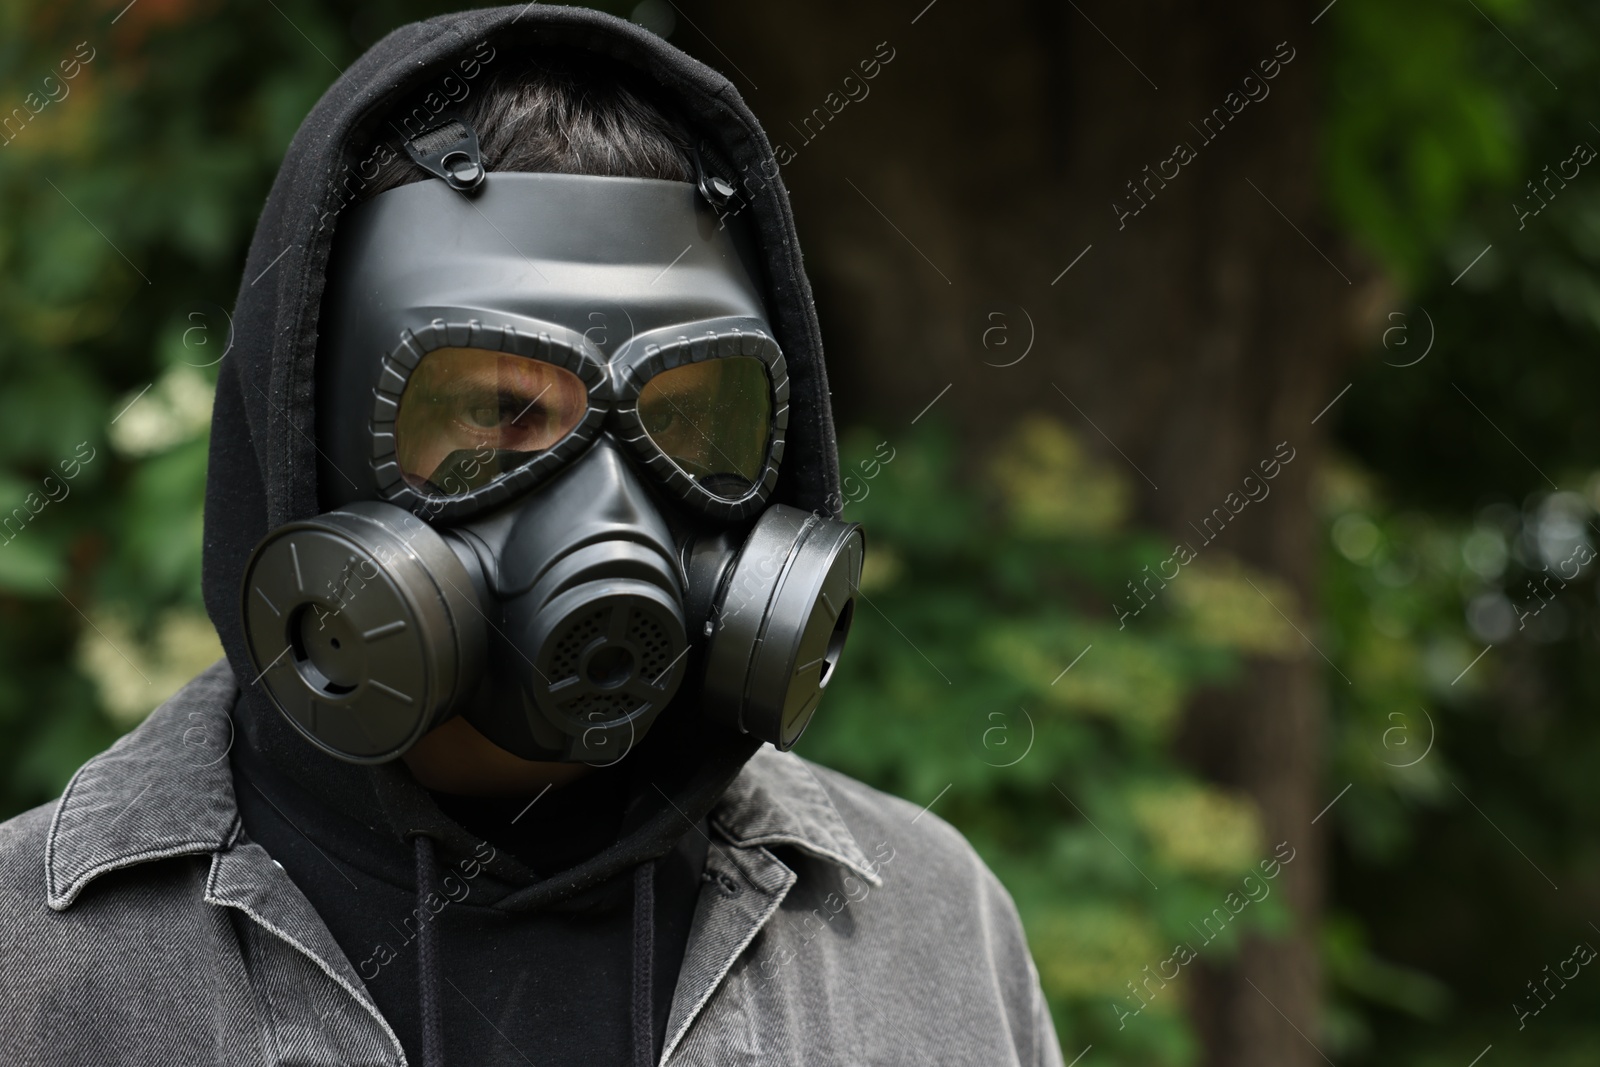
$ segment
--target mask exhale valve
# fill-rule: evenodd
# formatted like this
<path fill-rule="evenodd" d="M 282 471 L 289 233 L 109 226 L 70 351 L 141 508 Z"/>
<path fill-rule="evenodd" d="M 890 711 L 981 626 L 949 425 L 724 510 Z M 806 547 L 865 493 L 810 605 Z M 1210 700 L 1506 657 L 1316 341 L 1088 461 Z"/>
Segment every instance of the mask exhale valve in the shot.
<path fill-rule="evenodd" d="M 474 530 L 495 570 L 495 597 L 503 610 L 504 626 L 492 639 L 493 659 L 516 675 L 518 687 L 533 706 L 526 723 L 538 745 L 562 759 L 604 764 L 623 757 L 677 692 L 687 672 L 688 637 L 672 534 L 618 448 L 602 440 L 571 467 L 501 521 L 490 520 Z M 478 729 L 512 752 L 519 748 L 517 734 L 484 717 Z"/>

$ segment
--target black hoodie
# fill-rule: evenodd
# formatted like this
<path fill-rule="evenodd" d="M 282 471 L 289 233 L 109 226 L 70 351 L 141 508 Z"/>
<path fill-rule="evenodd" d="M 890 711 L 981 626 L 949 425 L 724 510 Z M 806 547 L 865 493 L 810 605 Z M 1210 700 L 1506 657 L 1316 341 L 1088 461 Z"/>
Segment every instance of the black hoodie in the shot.
<path fill-rule="evenodd" d="M 370 768 L 343 763 L 317 751 L 284 721 L 254 681 L 240 622 L 239 583 L 250 550 L 272 527 L 319 514 L 313 388 L 318 316 L 331 244 L 340 211 L 358 201 L 371 172 L 346 151 L 395 101 L 437 88 L 439 104 L 535 47 L 603 56 L 640 72 L 701 143 L 704 159 L 737 187 L 741 216 L 760 248 L 769 321 L 790 365 L 792 418 L 775 500 L 828 514 L 838 498 L 837 457 L 817 321 L 777 163 L 763 131 L 728 80 L 644 30 L 594 10 L 530 4 L 443 16 L 395 30 L 353 63 L 314 106 L 286 153 L 252 240 L 234 313 L 235 342 L 221 366 L 213 419 L 205 517 L 204 593 L 208 609 L 241 686 L 234 765 L 244 829 L 278 859 L 322 915 L 415 1061 L 433 1067 L 441 1050 L 426 1047 L 422 1005 L 431 996 L 443 1020 L 444 1063 L 618 1063 L 655 1061 L 636 1047 L 651 1028 L 658 1050 L 707 846 L 705 815 L 757 746 L 749 739 L 702 723 L 687 690 L 624 762 L 534 801 L 511 804 L 436 797 L 418 785 L 399 762 Z M 388 150 L 405 160 L 396 133 Z"/>

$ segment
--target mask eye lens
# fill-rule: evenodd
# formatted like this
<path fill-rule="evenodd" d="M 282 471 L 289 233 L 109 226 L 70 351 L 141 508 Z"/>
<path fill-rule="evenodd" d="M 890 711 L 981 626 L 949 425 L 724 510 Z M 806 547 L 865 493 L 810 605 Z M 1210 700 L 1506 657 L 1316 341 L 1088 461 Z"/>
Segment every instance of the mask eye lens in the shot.
<path fill-rule="evenodd" d="M 682 365 L 655 375 L 642 387 L 637 404 L 641 422 L 650 439 L 686 474 L 714 496 L 733 501 L 745 496 L 758 484 L 764 470 L 772 412 L 769 380 L 764 362 L 752 357 L 736 356 Z"/>
<path fill-rule="evenodd" d="M 427 353 L 410 376 L 401 398 L 396 423 L 396 454 L 405 479 L 415 489 L 436 496 L 458 496 L 483 486 L 560 442 L 579 425 L 587 411 L 587 390 L 581 379 L 563 367 L 520 356 L 468 348 L 440 348 Z"/>

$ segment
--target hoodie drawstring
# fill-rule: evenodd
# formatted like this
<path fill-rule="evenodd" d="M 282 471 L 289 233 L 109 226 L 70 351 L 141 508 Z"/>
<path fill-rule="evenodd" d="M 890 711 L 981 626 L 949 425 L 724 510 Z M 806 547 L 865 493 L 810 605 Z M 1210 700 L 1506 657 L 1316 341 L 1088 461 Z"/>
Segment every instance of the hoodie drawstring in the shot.
<path fill-rule="evenodd" d="M 654 1067 L 653 992 L 652 985 L 654 945 L 654 861 L 642 863 L 634 870 L 632 1023 L 633 1067 Z"/>
<path fill-rule="evenodd" d="M 438 932 L 430 917 L 429 899 L 436 879 L 434 841 L 422 832 L 413 837 L 415 861 L 416 903 L 415 911 L 418 921 L 419 985 L 422 1037 L 422 1067 L 444 1067 L 438 964 Z M 655 920 L 654 911 L 654 861 L 647 861 L 634 868 L 633 887 L 632 990 L 631 1002 L 633 1067 L 654 1067 L 653 981 Z"/>
<path fill-rule="evenodd" d="M 443 1067 L 444 1063 L 438 972 L 438 933 L 431 919 L 428 897 L 432 893 L 436 876 L 434 842 L 425 834 L 418 833 L 413 837 L 416 872 L 416 899 L 415 914 L 418 922 L 419 986 L 423 1049 L 422 1054 L 422 1067 Z"/>

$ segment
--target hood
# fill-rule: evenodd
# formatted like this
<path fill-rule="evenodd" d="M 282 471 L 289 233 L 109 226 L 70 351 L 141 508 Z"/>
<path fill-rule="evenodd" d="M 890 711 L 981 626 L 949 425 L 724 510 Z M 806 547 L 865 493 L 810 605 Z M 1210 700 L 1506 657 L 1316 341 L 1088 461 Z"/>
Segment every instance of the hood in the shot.
<path fill-rule="evenodd" d="M 459 12 L 398 28 L 367 51 L 336 80 L 308 115 L 287 150 L 253 236 L 233 314 L 234 344 L 221 364 L 212 425 L 205 516 L 203 585 L 206 605 L 242 691 L 235 713 L 243 763 L 292 783 L 384 835 L 421 831 L 438 841 L 442 853 L 470 850 L 472 838 L 445 815 L 398 761 L 370 768 L 347 764 L 321 753 L 289 727 L 254 680 L 240 619 L 239 586 L 249 553 L 271 528 L 319 514 L 315 430 L 314 363 L 329 254 L 340 213 L 361 200 L 362 169 L 349 165 L 347 148 L 358 134 L 370 139 L 375 118 L 399 100 L 476 69 L 478 78 L 518 63 L 518 54 L 534 47 L 607 58 L 637 71 L 700 144 L 708 165 L 732 182 L 747 202 L 739 214 L 756 246 L 771 327 L 788 360 L 791 382 L 789 436 L 773 500 L 829 515 L 840 479 L 819 330 L 788 201 L 768 139 L 730 81 L 644 29 L 591 9 L 530 5 Z M 708 723 L 679 698 L 627 759 L 609 773 L 641 800 L 610 845 L 555 876 L 528 878 L 522 902 L 530 906 L 577 892 L 664 852 L 704 815 L 760 744 Z M 404 159 L 397 134 L 390 147 Z"/>

